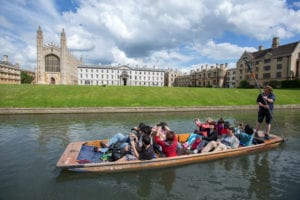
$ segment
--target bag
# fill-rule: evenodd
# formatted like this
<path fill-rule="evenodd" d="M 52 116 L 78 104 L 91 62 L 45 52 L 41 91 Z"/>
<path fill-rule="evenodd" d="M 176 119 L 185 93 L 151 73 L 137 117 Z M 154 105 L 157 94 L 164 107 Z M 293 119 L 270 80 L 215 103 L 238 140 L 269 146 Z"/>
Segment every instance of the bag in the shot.
<path fill-rule="evenodd" d="M 124 156 L 125 156 L 127 152 L 123 149 L 121 148 L 113 148 L 112 151 L 112 156 L 111 154 L 112 161 L 114 161 L 118 160 Z"/>

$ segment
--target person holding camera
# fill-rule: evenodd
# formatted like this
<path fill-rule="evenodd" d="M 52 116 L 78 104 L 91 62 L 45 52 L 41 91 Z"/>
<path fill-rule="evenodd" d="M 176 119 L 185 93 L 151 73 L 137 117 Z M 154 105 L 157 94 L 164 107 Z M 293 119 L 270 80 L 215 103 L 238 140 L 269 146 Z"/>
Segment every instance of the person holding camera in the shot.
<path fill-rule="evenodd" d="M 130 145 L 132 154 L 127 154 L 118 160 L 116 161 L 119 162 L 134 160 L 150 160 L 154 158 L 154 151 L 151 141 L 150 135 L 144 134 L 141 136 L 142 142 L 142 146 L 139 150 L 137 147 L 137 143 L 136 142 L 137 136 L 133 133 L 131 133 L 130 136 Z"/>

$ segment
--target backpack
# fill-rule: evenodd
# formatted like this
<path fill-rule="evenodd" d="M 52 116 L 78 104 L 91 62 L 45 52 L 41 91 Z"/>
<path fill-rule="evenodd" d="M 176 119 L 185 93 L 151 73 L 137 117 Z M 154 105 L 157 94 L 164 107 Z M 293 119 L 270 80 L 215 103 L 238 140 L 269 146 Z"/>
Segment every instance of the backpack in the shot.
<path fill-rule="evenodd" d="M 118 160 L 127 154 L 127 150 L 126 152 L 124 148 L 121 148 L 121 143 L 117 143 L 115 144 L 111 147 L 110 147 L 108 151 L 111 152 L 111 160 L 114 161 Z"/>

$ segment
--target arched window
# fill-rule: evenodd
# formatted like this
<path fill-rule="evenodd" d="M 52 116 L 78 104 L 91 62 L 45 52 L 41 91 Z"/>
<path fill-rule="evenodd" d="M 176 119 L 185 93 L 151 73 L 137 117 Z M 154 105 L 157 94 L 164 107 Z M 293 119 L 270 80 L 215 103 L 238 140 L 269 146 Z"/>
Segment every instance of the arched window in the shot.
<path fill-rule="evenodd" d="M 60 72 L 60 61 L 58 57 L 52 54 L 45 56 L 45 71 L 48 72 Z"/>

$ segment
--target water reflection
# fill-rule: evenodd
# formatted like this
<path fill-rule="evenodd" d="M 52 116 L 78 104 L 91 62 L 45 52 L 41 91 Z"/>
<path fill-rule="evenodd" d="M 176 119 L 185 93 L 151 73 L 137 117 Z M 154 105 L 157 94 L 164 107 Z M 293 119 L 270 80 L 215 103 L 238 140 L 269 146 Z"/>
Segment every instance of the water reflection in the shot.
<path fill-rule="evenodd" d="M 260 154 L 256 154 L 253 161 L 254 161 L 254 175 L 249 179 L 250 183 L 249 190 L 249 198 L 264 199 L 271 199 L 270 196 L 272 187 L 270 183 L 270 174 L 269 169 L 270 169 L 269 165 L 268 152 L 264 152 Z"/>
<path fill-rule="evenodd" d="M 272 128 L 273 133 L 283 134 L 288 138 L 287 142 L 278 148 L 268 151 L 196 164 L 172 168 L 111 174 L 85 173 L 81 174 L 62 171 L 55 167 L 56 162 L 68 144 L 75 141 L 88 140 L 110 137 L 117 132 L 128 133 L 131 128 L 141 122 L 152 125 L 165 120 L 175 132 L 189 132 L 194 130 L 193 118 L 199 117 L 203 120 L 208 117 L 229 119 L 233 122 L 242 122 L 255 125 L 256 119 L 256 110 L 247 112 L 246 116 L 244 112 L 234 111 L 216 112 L 144 113 L 92 114 L 66 115 L 18 115 L 0 116 L 0 155 L 1 159 L 0 168 L 0 199 L 43 199 L 45 194 L 51 199 L 83 199 L 87 196 L 91 199 L 116 199 L 120 198 L 141 199 L 271 199 L 283 199 L 287 197 L 294 199 L 299 196 L 300 178 L 300 171 L 296 169 L 300 166 L 299 147 L 300 139 L 299 130 L 300 110 L 275 111 L 276 120 Z"/>

